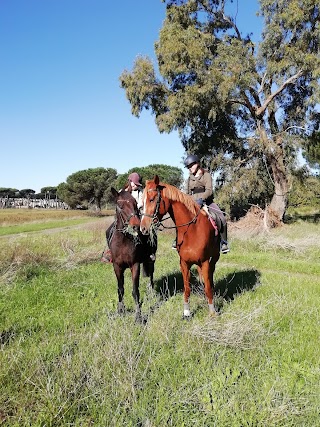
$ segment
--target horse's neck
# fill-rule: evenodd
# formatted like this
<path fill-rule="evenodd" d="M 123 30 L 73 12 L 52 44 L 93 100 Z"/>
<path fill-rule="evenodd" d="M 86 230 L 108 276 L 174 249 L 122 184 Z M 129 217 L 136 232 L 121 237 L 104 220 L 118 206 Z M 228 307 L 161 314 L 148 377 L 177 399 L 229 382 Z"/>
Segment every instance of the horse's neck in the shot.
<path fill-rule="evenodd" d="M 176 225 L 177 225 L 191 221 L 196 215 L 189 210 L 183 203 L 178 201 L 175 201 L 171 203 L 171 208 L 172 214 L 169 212 L 170 215 L 175 224 Z"/>

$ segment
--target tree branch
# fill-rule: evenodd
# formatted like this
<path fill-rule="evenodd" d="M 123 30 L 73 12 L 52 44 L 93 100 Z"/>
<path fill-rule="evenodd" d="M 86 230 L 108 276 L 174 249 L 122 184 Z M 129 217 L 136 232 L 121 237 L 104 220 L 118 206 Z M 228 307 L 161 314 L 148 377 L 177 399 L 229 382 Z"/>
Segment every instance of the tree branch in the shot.
<path fill-rule="evenodd" d="M 263 92 L 265 82 L 267 75 L 266 71 L 263 76 L 261 81 L 260 88 L 258 91 L 258 94 L 262 92 Z"/>
<path fill-rule="evenodd" d="M 261 104 L 260 99 L 258 95 L 259 92 L 257 93 L 254 88 L 250 87 L 248 89 L 251 95 L 254 99 L 256 103 L 256 106 L 257 104 L 260 108 Z"/>
<path fill-rule="evenodd" d="M 268 106 L 278 94 L 282 92 L 288 85 L 294 83 L 297 79 L 303 75 L 303 71 L 299 70 L 296 74 L 292 76 L 288 79 L 273 93 L 269 96 L 261 107 L 257 108 L 256 109 L 255 113 L 256 117 L 259 117 L 263 115 Z"/>

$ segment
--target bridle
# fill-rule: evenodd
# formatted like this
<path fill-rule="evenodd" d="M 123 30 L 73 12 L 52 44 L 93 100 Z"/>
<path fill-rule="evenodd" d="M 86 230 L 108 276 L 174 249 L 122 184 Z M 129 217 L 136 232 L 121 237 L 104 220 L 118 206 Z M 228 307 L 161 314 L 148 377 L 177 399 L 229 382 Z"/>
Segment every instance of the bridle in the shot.
<path fill-rule="evenodd" d="M 122 228 L 116 228 L 117 231 L 124 232 L 127 230 L 130 220 L 133 217 L 137 217 L 139 220 L 139 217 L 137 213 L 133 211 L 129 215 L 125 215 L 122 208 L 118 205 L 118 202 L 126 203 L 130 203 L 130 201 L 129 200 L 119 199 L 121 200 L 117 200 L 116 209 L 116 213 L 117 225 L 119 220 L 120 221 L 122 225 Z"/>
<path fill-rule="evenodd" d="M 165 217 L 160 220 L 158 217 L 160 206 L 161 200 L 164 204 L 164 201 L 161 196 L 161 192 L 159 188 L 158 187 L 155 189 L 150 189 L 146 191 L 149 192 L 157 192 L 157 198 L 155 210 L 153 214 L 153 215 L 148 214 L 144 212 L 143 211 L 142 215 L 147 217 L 152 218 L 154 227 L 159 228 L 161 225 L 162 229 L 170 229 L 177 228 L 189 225 L 196 222 L 198 216 L 200 212 L 200 207 L 193 219 L 186 223 L 181 224 L 172 226 L 166 226 L 162 223 L 170 217 Z"/>

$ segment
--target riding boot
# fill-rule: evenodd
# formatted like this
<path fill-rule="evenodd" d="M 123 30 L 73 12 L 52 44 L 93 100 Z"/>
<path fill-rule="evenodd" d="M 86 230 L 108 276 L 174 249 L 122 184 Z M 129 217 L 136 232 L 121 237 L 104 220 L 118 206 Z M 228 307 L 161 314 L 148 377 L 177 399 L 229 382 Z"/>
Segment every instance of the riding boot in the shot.
<path fill-rule="evenodd" d="M 224 224 L 220 231 L 220 236 L 221 240 L 220 247 L 221 253 L 225 254 L 229 252 L 230 250 L 229 245 L 228 247 L 227 236 L 227 224 Z"/>
<path fill-rule="evenodd" d="M 101 262 L 108 263 L 112 263 L 112 257 L 111 252 L 109 248 L 106 248 L 103 252 L 101 256 Z"/>
<path fill-rule="evenodd" d="M 111 251 L 109 248 L 113 235 L 115 231 L 115 220 L 108 228 L 106 231 L 106 246 L 101 256 L 101 262 L 108 263 L 112 263 L 112 258 Z"/>

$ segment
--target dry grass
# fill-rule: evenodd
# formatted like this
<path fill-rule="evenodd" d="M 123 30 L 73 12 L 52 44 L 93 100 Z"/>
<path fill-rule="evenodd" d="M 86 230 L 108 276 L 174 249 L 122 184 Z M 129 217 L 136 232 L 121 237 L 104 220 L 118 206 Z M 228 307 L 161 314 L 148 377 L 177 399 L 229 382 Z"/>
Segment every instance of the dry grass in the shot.
<path fill-rule="evenodd" d="M 11 282 L 22 268 L 29 267 L 49 266 L 59 268 L 72 269 L 79 265 L 95 261 L 99 259 L 105 244 L 105 239 L 104 234 L 106 229 L 110 224 L 114 217 L 107 217 L 107 218 L 72 228 L 72 230 L 60 228 L 34 234 L 26 234 L 22 236 L 12 236 L 8 238 L 0 239 L 0 282 L 7 283 Z"/>
<path fill-rule="evenodd" d="M 245 349 L 251 348 L 257 344 L 257 338 L 269 333 L 271 332 L 266 331 L 259 320 L 264 314 L 266 309 L 266 305 L 260 305 L 247 314 L 240 312 L 225 313 L 223 316 L 223 321 L 214 321 L 210 318 L 200 324 L 195 325 L 191 330 L 191 333 L 196 337 L 207 342 L 227 347 L 231 347 Z"/>
<path fill-rule="evenodd" d="M 255 236 L 263 234 L 267 232 L 267 228 L 265 222 L 265 218 L 264 211 L 257 207 L 252 207 L 248 212 L 245 217 L 242 218 L 236 222 L 230 223 L 228 225 L 229 230 L 235 238 L 245 238 L 249 239 Z"/>

